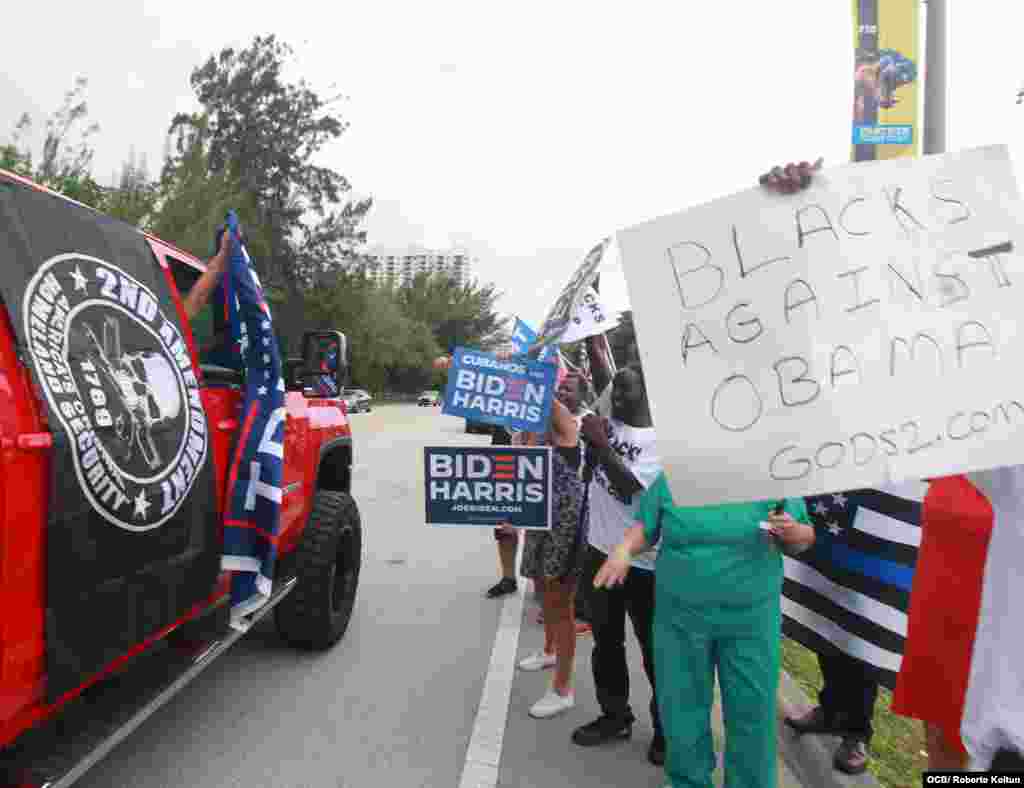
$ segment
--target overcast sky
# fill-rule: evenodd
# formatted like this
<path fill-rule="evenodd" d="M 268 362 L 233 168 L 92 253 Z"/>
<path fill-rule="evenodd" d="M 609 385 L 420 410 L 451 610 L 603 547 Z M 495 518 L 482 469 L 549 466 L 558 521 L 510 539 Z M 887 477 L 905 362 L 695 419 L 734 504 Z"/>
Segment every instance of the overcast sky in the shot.
<path fill-rule="evenodd" d="M 102 126 L 96 141 L 96 176 L 105 183 L 132 149 L 147 154 L 153 173 L 159 169 L 165 132 L 174 113 L 196 108 L 188 81 L 190 70 L 226 45 L 245 46 L 256 34 L 273 32 L 296 48 L 293 76 L 302 76 L 325 95 L 339 90 L 348 97 L 340 109 L 352 128 L 320 160 L 348 176 L 359 194 L 372 194 L 377 202 L 368 226 L 371 244 L 467 245 L 482 259 L 476 274 L 507 292 L 500 306 L 536 325 L 589 247 L 602 237 L 623 227 L 748 187 L 772 164 L 822 155 L 829 166 L 845 163 L 849 154 L 853 39 L 850 0 L 613 3 L 527 0 L 504 4 L 432 0 L 312 3 L 115 0 L 93 3 L 52 0 L 46 3 L 14 2 L 5 11 L 4 45 L 0 50 L 0 140 L 5 141 L 18 116 L 27 111 L 41 124 L 79 74 L 88 78 L 89 115 Z M 1024 111 L 1013 99 L 1024 78 L 1021 33 L 1024 10 L 1004 0 L 950 0 L 950 150 L 992 143 L 1015 144 Z"/>

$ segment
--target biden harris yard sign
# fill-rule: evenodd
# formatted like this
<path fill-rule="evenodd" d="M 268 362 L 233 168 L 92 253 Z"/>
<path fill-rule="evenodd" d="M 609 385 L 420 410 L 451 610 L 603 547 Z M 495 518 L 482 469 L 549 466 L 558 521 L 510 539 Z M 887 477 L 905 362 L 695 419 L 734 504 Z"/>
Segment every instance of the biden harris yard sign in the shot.
<path fill-rule="evenodd" d="M 550 447 L 424 447 L 425 473 L 426 519 L 427 525 L 446 526 L 490 526 L 506 523 L 520 529 L 549 530 L 551 521 L 551 497 L 552 463 Z"/>
<path fill-rule="evenodd" d="M 545 432 L 548 428 L 556 384 L 557 369 L 553 364 L 522 359 L 501 360 L 486 352 L 459 347 L 455 350 L 446 388 L 442 413 L 525 432 Z"/>

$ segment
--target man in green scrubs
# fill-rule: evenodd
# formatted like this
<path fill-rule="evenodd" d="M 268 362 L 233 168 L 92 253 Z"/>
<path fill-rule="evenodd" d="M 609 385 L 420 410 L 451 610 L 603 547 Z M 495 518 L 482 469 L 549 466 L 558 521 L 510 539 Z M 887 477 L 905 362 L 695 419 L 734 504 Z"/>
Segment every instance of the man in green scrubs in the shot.
<path fill-rule="evenodd" d="M 594 579 L 595 587 L 608 587 L 622 582 L 629 570 L 631 556 L 660 541 L 661 545 L 655 568 L 655 601 L 653 641 L 657 694 L 666 742 L 665 772 L 673 788 L 711 788 L 715 758 L 710 720 L 716 670 L 721 689 L 726 731 L 725 788 L 776 788 L 776 694 L 780 665 L 782 559 L 780 551 L 797 552 L 810 546 L 815 537 L 802 499 L 693 507 L 675 507 L 663 472 L 640 499 L 635 517 L 637 521 Z"/>

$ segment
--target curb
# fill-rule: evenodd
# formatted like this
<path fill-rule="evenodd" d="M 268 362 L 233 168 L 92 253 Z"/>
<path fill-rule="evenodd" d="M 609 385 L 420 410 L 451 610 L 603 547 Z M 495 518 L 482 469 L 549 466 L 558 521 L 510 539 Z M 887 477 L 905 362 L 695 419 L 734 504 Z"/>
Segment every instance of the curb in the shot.
<path fill-rule="evenodd" d="M 832 760 L 840 739 L 834 736 L 816 735 L 797 735 L 784 721 L 787 715 L 798 715 L 811 708 L 812 704 L 803 691 L 785 671 L 780 671 L 780 680 L 778 692 L 778 731 L 779 753 L 786 765 L 802 785 L 815 788 L 880 788 L 880 784 L 869 771 L 857 776 L 846 775 L 833 767 Z"/>

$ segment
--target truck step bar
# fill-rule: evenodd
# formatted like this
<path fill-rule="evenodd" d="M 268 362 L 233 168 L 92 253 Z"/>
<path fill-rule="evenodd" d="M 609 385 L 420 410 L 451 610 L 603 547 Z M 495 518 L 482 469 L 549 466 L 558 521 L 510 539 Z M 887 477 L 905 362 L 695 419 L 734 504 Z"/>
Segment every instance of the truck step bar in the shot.
<path fill-rule="evenodd" d="M 174 634 L 157 645 L 154 652 L 141 657 L 124 673 L 111 676 L 85 691 L 56 718 L 22 735 L 13 746 L 0 752 L 0 788 L 64 788 L 71 785 L 187 685 L 246 633 L 228 626 L 226 631 L 209 640 L 194 644 L 185 651 L 167 642 Z M 297 579 L 291 578 L 277 583 L 268 602 L 245 618 L 250 627 L 264 617 L 294 589 Z"/>

